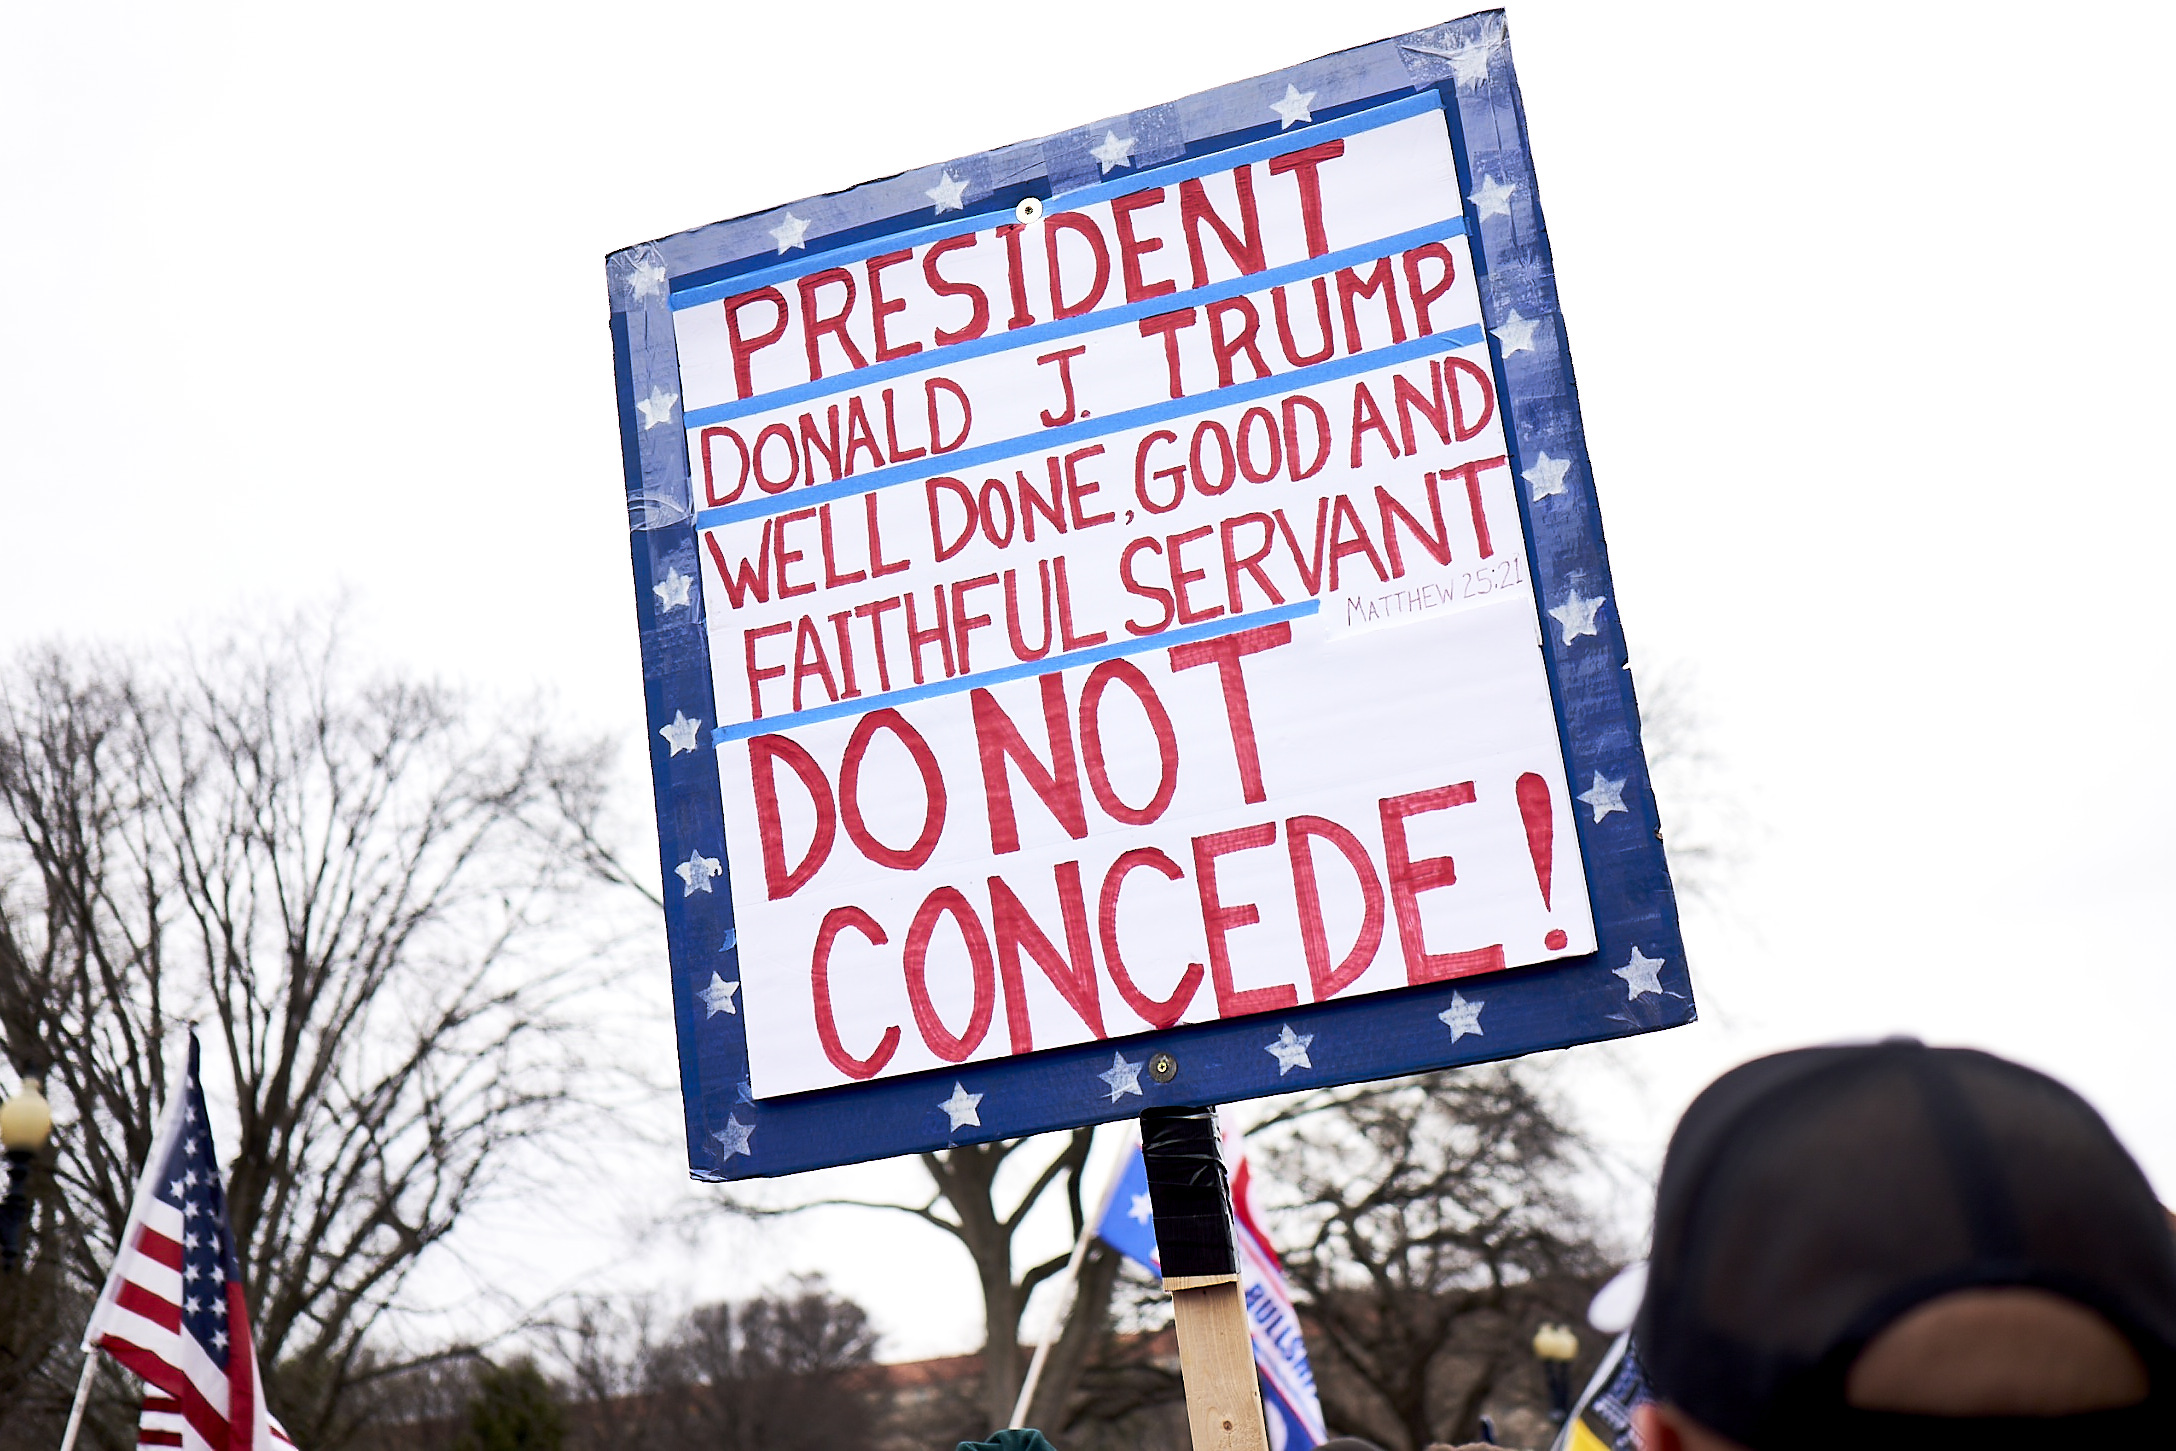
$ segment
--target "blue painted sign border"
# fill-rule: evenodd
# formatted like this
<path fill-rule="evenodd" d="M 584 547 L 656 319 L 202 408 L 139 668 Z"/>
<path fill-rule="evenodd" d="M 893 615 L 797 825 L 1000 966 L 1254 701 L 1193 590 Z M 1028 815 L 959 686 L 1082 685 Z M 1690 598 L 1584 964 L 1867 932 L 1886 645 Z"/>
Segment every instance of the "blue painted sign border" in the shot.
<path fill-rule="evenodd" d="M 1217 1103 L 1498 1059 L 1681 1025 L 1696 1014 L 1659 827 L 1504 18 L 1489 10 L 1106 121 L 628 248 L 607 258 L 608 292 L 690 1169 L 701 1180 L 759 1177 L 1136 1116 L 1145 1105 Z M 727 860 L 716 751 L 673 751 L 665 728 L 711 712 L 712 690 L 672 312 L 698 298 L 755 284 L 780 261 L 772 231 L 789 213 L 809 226 L 792 270 L 931 230 L 928 187 L 965 181 L 960 215 L 945 217 L 945 231 L 986 226 L 1028 196 L 1070 204 L 1102 190 L 1135 191 L 1204 157 L 1415 104 L 1440 107 L 1451 139 L 1529 552 L 1543 610 L 1543 646 L 1570 781 L 1616 784 L 1624 809 L 1577 815 L 1599 950 L 1587 957 L 1224 1022 L 1194 1025 L 760 1102 L 749 1091 L 744 1019 L 727 987 L 740 979 L 727 879 L 675 870 L 694 859 Z M 1138 138 L 1132 173 L 1106 181 L 1089 149 L 1112 127 Z M 980 1097 L 973 1124 L 956 1130 L 942 1106 L 957 1088 Z M 1308 99 L 1309 120 L 1287 127 L 1272 104 L 1295 93 Z M 1144 1067 L 1154 1053 L 1170 1053 L 1178 1072 L 1161 1084 Z M 1286 1031 L 1309 1042 L 1304 1055 L 1269 1050 Z"/>

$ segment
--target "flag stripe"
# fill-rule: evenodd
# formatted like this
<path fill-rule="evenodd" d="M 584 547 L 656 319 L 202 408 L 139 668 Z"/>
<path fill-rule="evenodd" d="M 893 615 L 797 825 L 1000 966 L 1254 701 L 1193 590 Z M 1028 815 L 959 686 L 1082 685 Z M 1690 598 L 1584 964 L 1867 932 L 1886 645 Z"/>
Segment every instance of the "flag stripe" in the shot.
<path fill-rule="evenodd" d="M 103 1343 L 103 1338 L 110 1337 L 127 1343 L 145 1346 L 160 1344 L 173 1333 L 156 1321 L 117 1306 L 110 1306 L 97 1325 L 101 1338 L 94 1345 Z"/>
<path fill-rule="evenodd" d="M 100 1341 L 100 1346 L 124 1367 L 160 1390 L 177 1399 L 186 1379 L 178 1369 L 153 1352 L 129 1342 L 108 1335 Z"/>
<path fill-rule="evenodd" d="M 147 1224 L 140 1229 L 137 1242 L 139 1250 L 149 1259 L 178 1273 L 183 1269 L 183 1248 L 180 1243 Z"/>
<path fill-rule="evenodd" d="M 179 1306 L 158 1296 L 135 1281 L 126 1281 L 121 1286 L 115 1301 L 120 1307 L 146 1319 L 169 1333 L 179 1332 L 182 1314 Z"/>
<path fill-rule="evenodd" d="M 226 1416 L 236 1432 L 232 1439 L 245 1451 L 254 1441 L 258 1386 L 251 1340 L 246 1333 L 235 1338 L 231 1348 L 228 1372 L 229 1400 Z M 248 1312 L 242 1286 L 238 1279 L 230 1279 L 226 1287 L 229 1323 L 246 1327 Z"/>
<path fill-rule="evenodd" d="M 220 1408 L 214 1406 L 194 1381 L 186 1381 L 181 1397 L 183 1417 L 188 1426 L 212 1446 L 224 1446 L 232 1444 L 233 1439 L 228 1418 Z"/>

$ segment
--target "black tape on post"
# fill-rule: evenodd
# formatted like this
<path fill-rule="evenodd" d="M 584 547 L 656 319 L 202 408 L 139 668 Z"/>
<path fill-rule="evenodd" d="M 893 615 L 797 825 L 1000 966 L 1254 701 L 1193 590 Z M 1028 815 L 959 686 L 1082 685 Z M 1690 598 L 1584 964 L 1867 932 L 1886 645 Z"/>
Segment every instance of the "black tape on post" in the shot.
<path fill-rule="evenodd" d="M 1213 1109 L 1202 1107 L 1145 1108 L 1140 1117 L 1144 1156 L 1162 1276 L 1166 1279 L 1234 1275 L 1238 1272 L 1229 1189 Z"/>

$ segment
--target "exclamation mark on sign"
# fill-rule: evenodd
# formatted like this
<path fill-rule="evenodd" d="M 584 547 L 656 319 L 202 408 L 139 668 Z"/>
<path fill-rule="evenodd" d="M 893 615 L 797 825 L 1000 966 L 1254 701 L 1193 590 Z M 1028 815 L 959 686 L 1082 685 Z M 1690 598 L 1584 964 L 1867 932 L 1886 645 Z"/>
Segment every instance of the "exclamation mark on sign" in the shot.
<path fill-rule="evenodd" d="M 1515 794 L 1524 825 L 1529 851 L 1541 896 L 1546 909 L 1551 905 L 1553 873 L 1553 811 L 1549 787 L 1541 775 L 1529 772 L 1521 775 L 1515 783 Z M 1551 950 L 1563 948 L 1569 939 L 1562 929 L 1552 929 L 1544 937 L 1545 946 Z"/>

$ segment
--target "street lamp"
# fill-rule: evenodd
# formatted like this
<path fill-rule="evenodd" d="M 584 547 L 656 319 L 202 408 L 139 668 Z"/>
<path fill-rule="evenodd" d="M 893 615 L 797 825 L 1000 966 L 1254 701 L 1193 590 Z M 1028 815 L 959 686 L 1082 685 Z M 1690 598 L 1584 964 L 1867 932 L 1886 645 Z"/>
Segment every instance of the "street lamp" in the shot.
<path fill-rule="evenodd" d="M 1542 1364 L 1550 1399 L 1552 1421 L 1561 1426 L 1569 1415 L 1571 1398 L 1570 1371 L 1579 1350 L 1578 1337 L 1568 1326 L 1545 1322 L 1536 1332 L 1532 1341 L 1533 1352 Z"/>
<path fill-rule="evenodd" d="M 30 1163 L 45 1146 L 52 1126 L 50 1107 L 41 1091 L 41 1079 L 25 1076 L 17 1093 L 0 1105 L 0 1149 L 4 1149 L 9 1171 L 5 1199 L 0 1201 L 0 1271 L 14 1272 L 20 1259 L 23 1226 L 29 1215 L 28 1179 Z"/>

